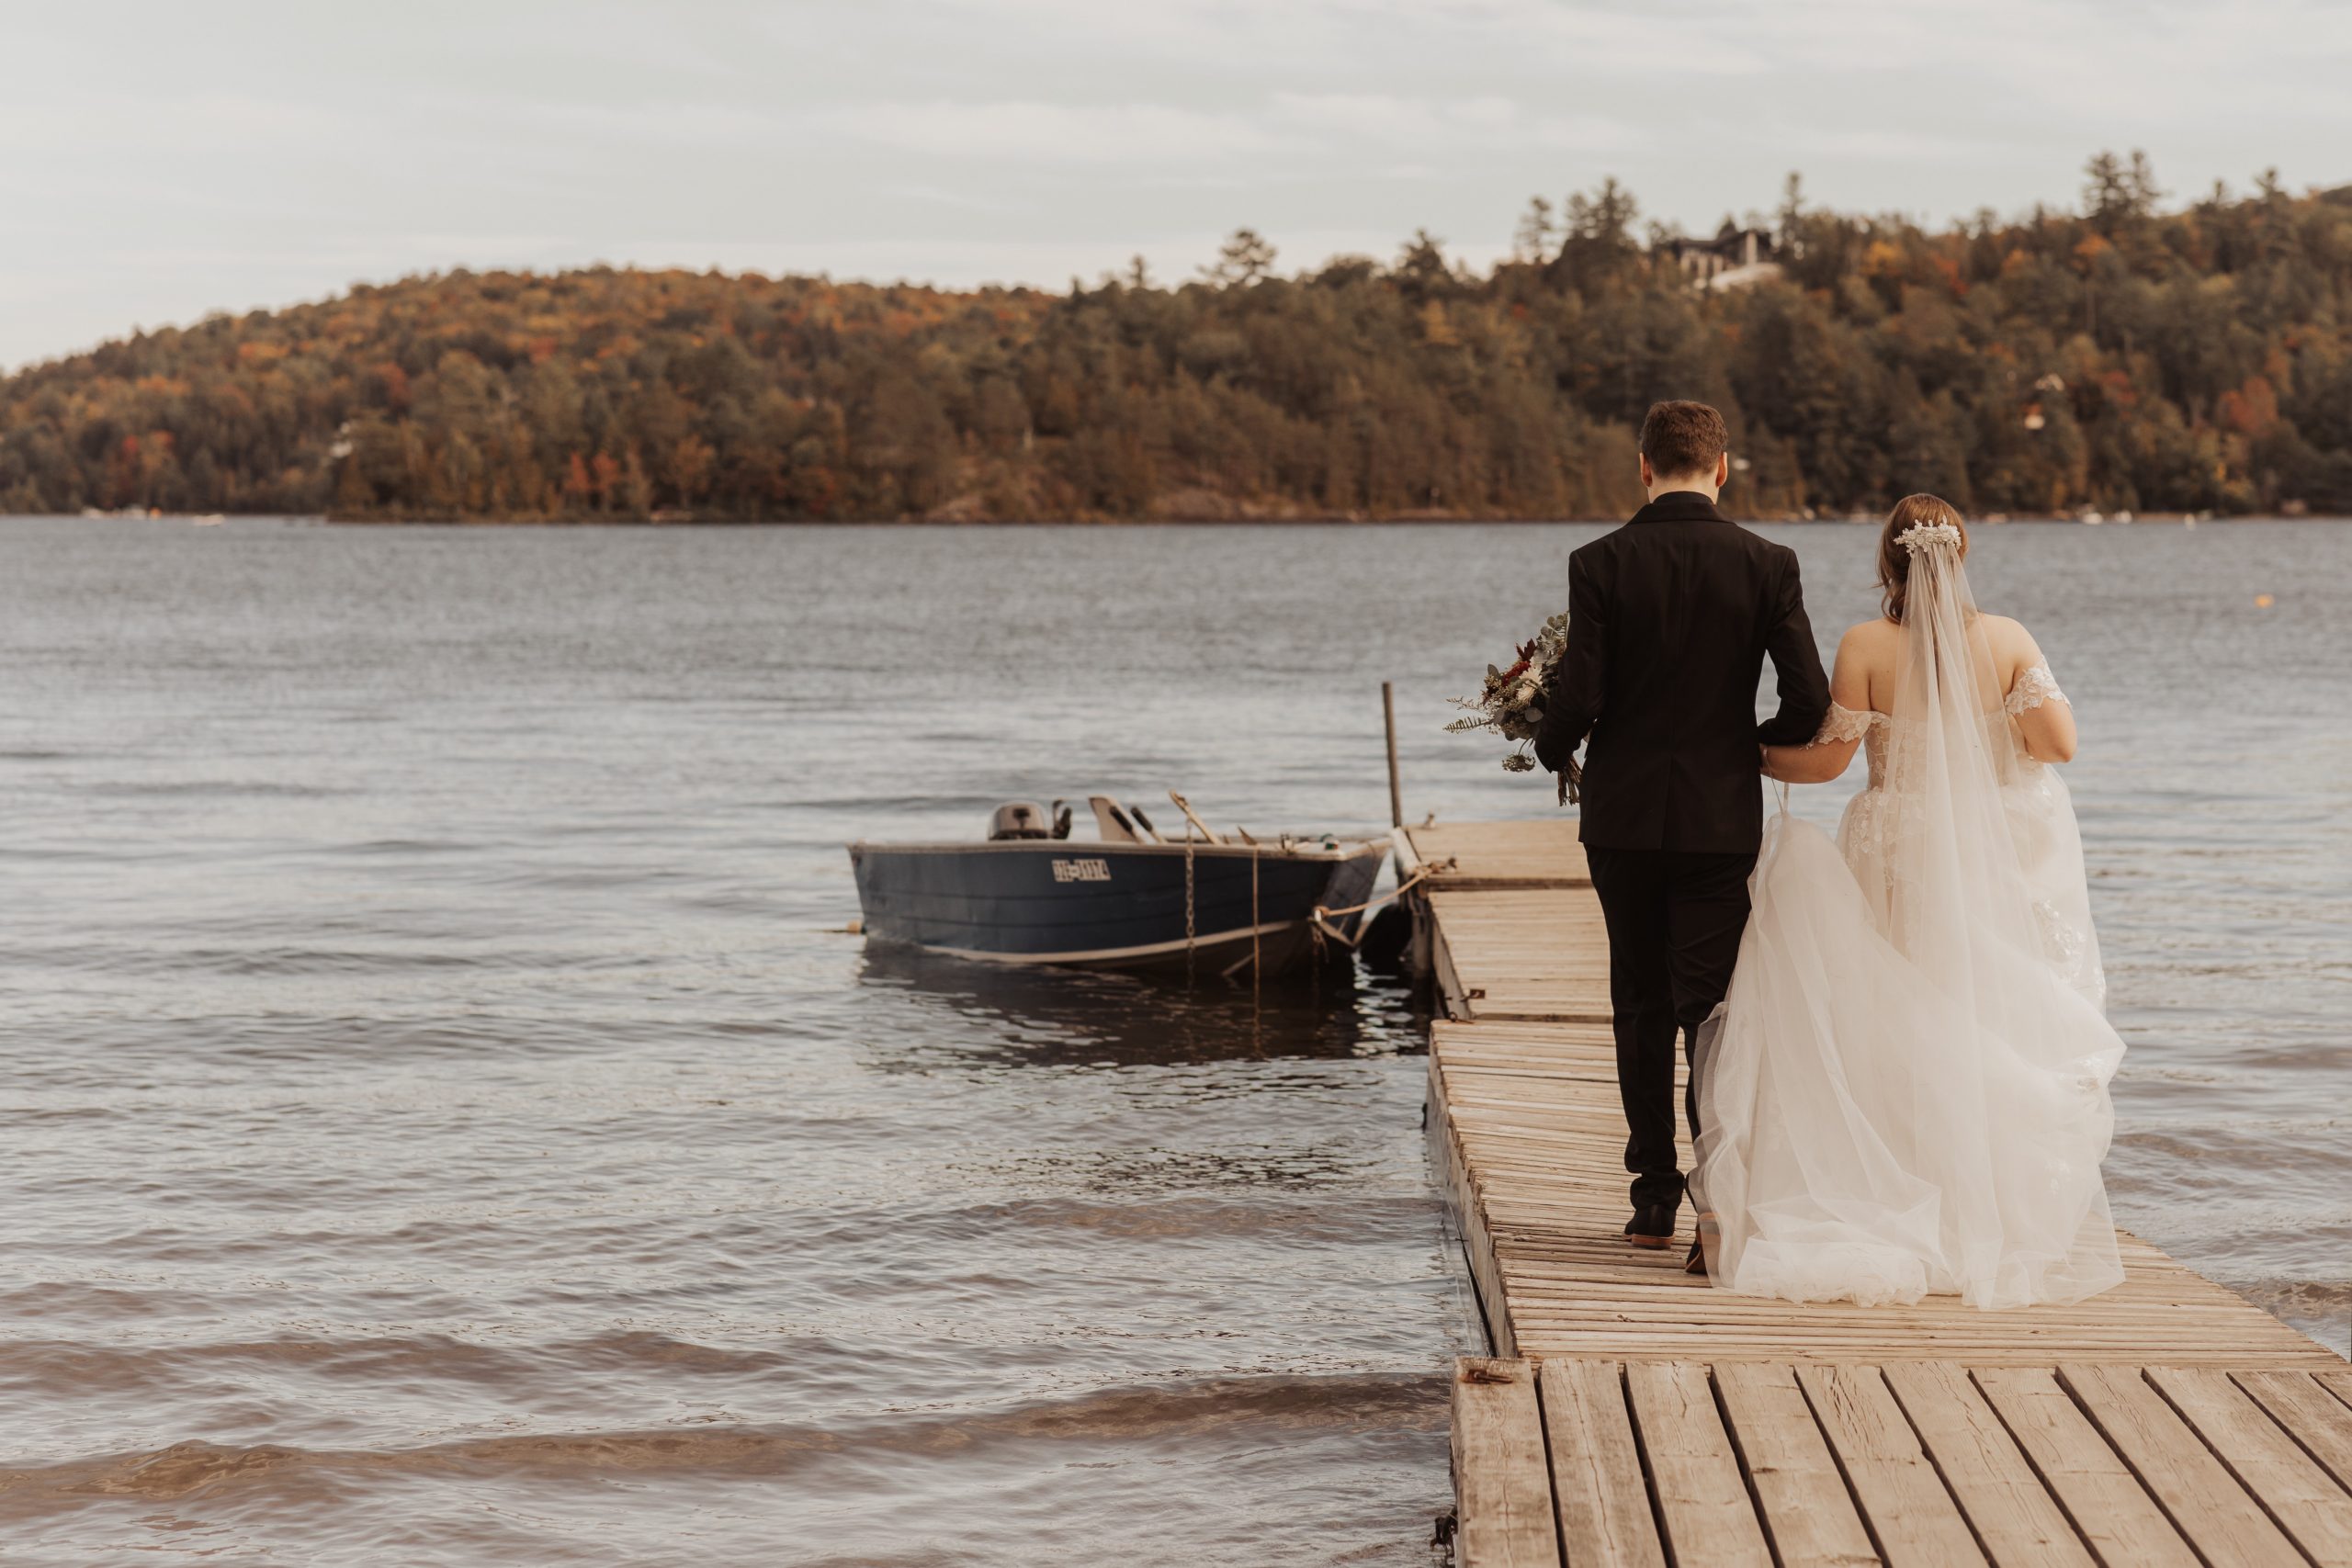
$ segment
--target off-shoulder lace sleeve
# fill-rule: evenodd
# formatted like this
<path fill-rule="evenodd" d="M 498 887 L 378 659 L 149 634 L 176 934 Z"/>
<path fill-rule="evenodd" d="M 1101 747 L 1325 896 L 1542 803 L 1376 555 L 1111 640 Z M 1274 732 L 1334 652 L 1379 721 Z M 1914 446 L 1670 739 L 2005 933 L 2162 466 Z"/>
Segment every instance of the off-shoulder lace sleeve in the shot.
<path fill-rule="evenodd" d="M 1871 710 L 1853 710 L 1846 708 L 1833 701 L 1818 730 L 1808 745 L 1853 742 L 1864 738 L 1876 716 Z"/>
<path fill-rule="evenodd" d="M 2015 716 L 2053 700 L 2072 705 L 2046 665 L 2038 664 L 2019 671 L 2003 705 L 2006 714 Z"/>

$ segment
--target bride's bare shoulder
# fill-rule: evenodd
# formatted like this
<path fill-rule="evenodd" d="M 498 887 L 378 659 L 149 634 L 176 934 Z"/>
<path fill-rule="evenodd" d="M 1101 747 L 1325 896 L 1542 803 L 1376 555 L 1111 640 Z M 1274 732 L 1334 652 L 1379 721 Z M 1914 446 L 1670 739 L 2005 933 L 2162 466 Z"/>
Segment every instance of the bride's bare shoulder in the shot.
<path fill-rule="evenodd" d="M 1871 693 L 1892 676 L 1901 649 L 1901 627 L 1883 618 L 1849 626 L 1842 636 L 1837 653 L 1833 681 L 1833 699 L 1848 706 L 1858 709 L 1873 705 Z"/>
<path fill-rule="evenodd" d="M 1996 651 L 2020 655 L 2038 652 L 2038 645 L 2022 623 L 2011 617 L 1980 612 L 1980 619 L 1984 627 L 1988 640 Z"/>
<path fill-rule="evenodd" d="M 1841 649 L 1850 649 L 1859 653 L 1871 651 L 1882 647 L 1892 647 L 1900 641 L 1901 628 L 1898 624 L 1882 616 L 1867 622 L 1855 624 L 1848 628 L 1841 638 Z"/>

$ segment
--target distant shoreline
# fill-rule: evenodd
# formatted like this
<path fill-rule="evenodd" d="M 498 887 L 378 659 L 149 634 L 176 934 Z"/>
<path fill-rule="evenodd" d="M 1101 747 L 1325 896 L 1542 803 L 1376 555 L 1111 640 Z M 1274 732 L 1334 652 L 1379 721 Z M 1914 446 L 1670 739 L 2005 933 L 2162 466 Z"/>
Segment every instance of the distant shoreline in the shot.
<path fill-rule="evenodd" d="M 1069 289 L 951 291 L 797 277 L 605 268 L 423 275 L 304 305 L 157 330 L 0 378 L 0 511 L 143 510 L 378 520 L 1400 523 L 1623 517 L 1638 506 L 1637 430 L 1656 398 L 1702 397 L 1723 412 L 1734 457 L 1733 508 L 1760 519 L 1879 517 L 1905 491 L 1931 490 L 1983 518 L 2352 514 L 2352 337 L 2332 306 L 2352 285 L 2352 188 L 2290 198 L 2276 189 L 2158 215 L 2146 191 L 2118 186 L 2087 211 L 1933 231 L 1791 204 L 1773 231 L 1728 230 L 1714 242 L 1635 239 L 1627 194 L 1609 186 L 1523 255 L 1467 274 L 1423 234 L 1391 265 L 1361 256 L 1282 277 L 1261 237 L 1238 231 L 1208 278 L 1161 285 L 1140 274 Z"/>
<path fill-rule="evenodd" d="M 1537 517 L 1408 514 L 1370 516 L 1321 513 L 1253 517 L 1174 516 L 1098 518 L 968 519 L 927 517 L 886 519 L 704 518 L 676 515 L 565 519 L 536 517 L 500 519 L 424 516 L 391 517 L 266 512 L 203 514 L 128 511 L 13 514 L 15 518 L 90 522 L 162 521 L 209 525 L 233 521 L 274 521 L 368 527 L 564 528 L 621 527 L 718 530 L 735 528 L 936 528 L 941 529 L 1217 527 L 1502 525 L 1506 526 L 1608 525 L 1626 521 L 1623 515 Z M 2092 518 L 2062 514 L 1996 514 L 1968 517 L 1972 526 L 2041 525 L 2189 527 L 2245 524 L 2341 525 L 2352 522 L 2352 516 L 2267 514 L 2199 515 L 2170 513 Z M 1860 513 L 1834 517 L 1750 514 L 1732 510 L 1733 520 L 1745 524 L 1838 527 L 1876 526 L 1882 515 Z"/>

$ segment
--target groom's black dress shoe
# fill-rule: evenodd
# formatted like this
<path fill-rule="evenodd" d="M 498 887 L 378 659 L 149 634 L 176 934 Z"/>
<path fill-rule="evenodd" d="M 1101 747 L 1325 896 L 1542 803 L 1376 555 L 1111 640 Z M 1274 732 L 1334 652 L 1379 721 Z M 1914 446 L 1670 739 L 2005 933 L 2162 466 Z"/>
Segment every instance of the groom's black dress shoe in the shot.
<path fill-rule="evenodd" d="M 1650 1204 L 1637 1207 L 1624 1228 L 1625 1236 L 1633 1246 L 1649 1249 L 1664 1249 L 1670 1246 L 1676 1228 L 1676 1209 L 1670 1205 Z"/>
<path fill-rule="evenodd" d="M 1702 1243 L 1694 1239 L 1683 1268 L 1686 1273 L 1704 1277 L 1710 1273 Z"/>

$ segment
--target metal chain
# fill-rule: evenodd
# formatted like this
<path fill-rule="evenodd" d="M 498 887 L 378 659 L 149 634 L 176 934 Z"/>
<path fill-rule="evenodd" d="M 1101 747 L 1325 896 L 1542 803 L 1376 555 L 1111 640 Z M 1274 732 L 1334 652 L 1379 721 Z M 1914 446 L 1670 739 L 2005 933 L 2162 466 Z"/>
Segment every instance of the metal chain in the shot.
<path fill-rule="evenodd" d="M 1188 988 L 1193 984 L 1194 976 L 1195 940 L 1195 898 L 1193 829 L 1188 818 L 1184 842 L 1184 913 L 1186 969 Z"/>

